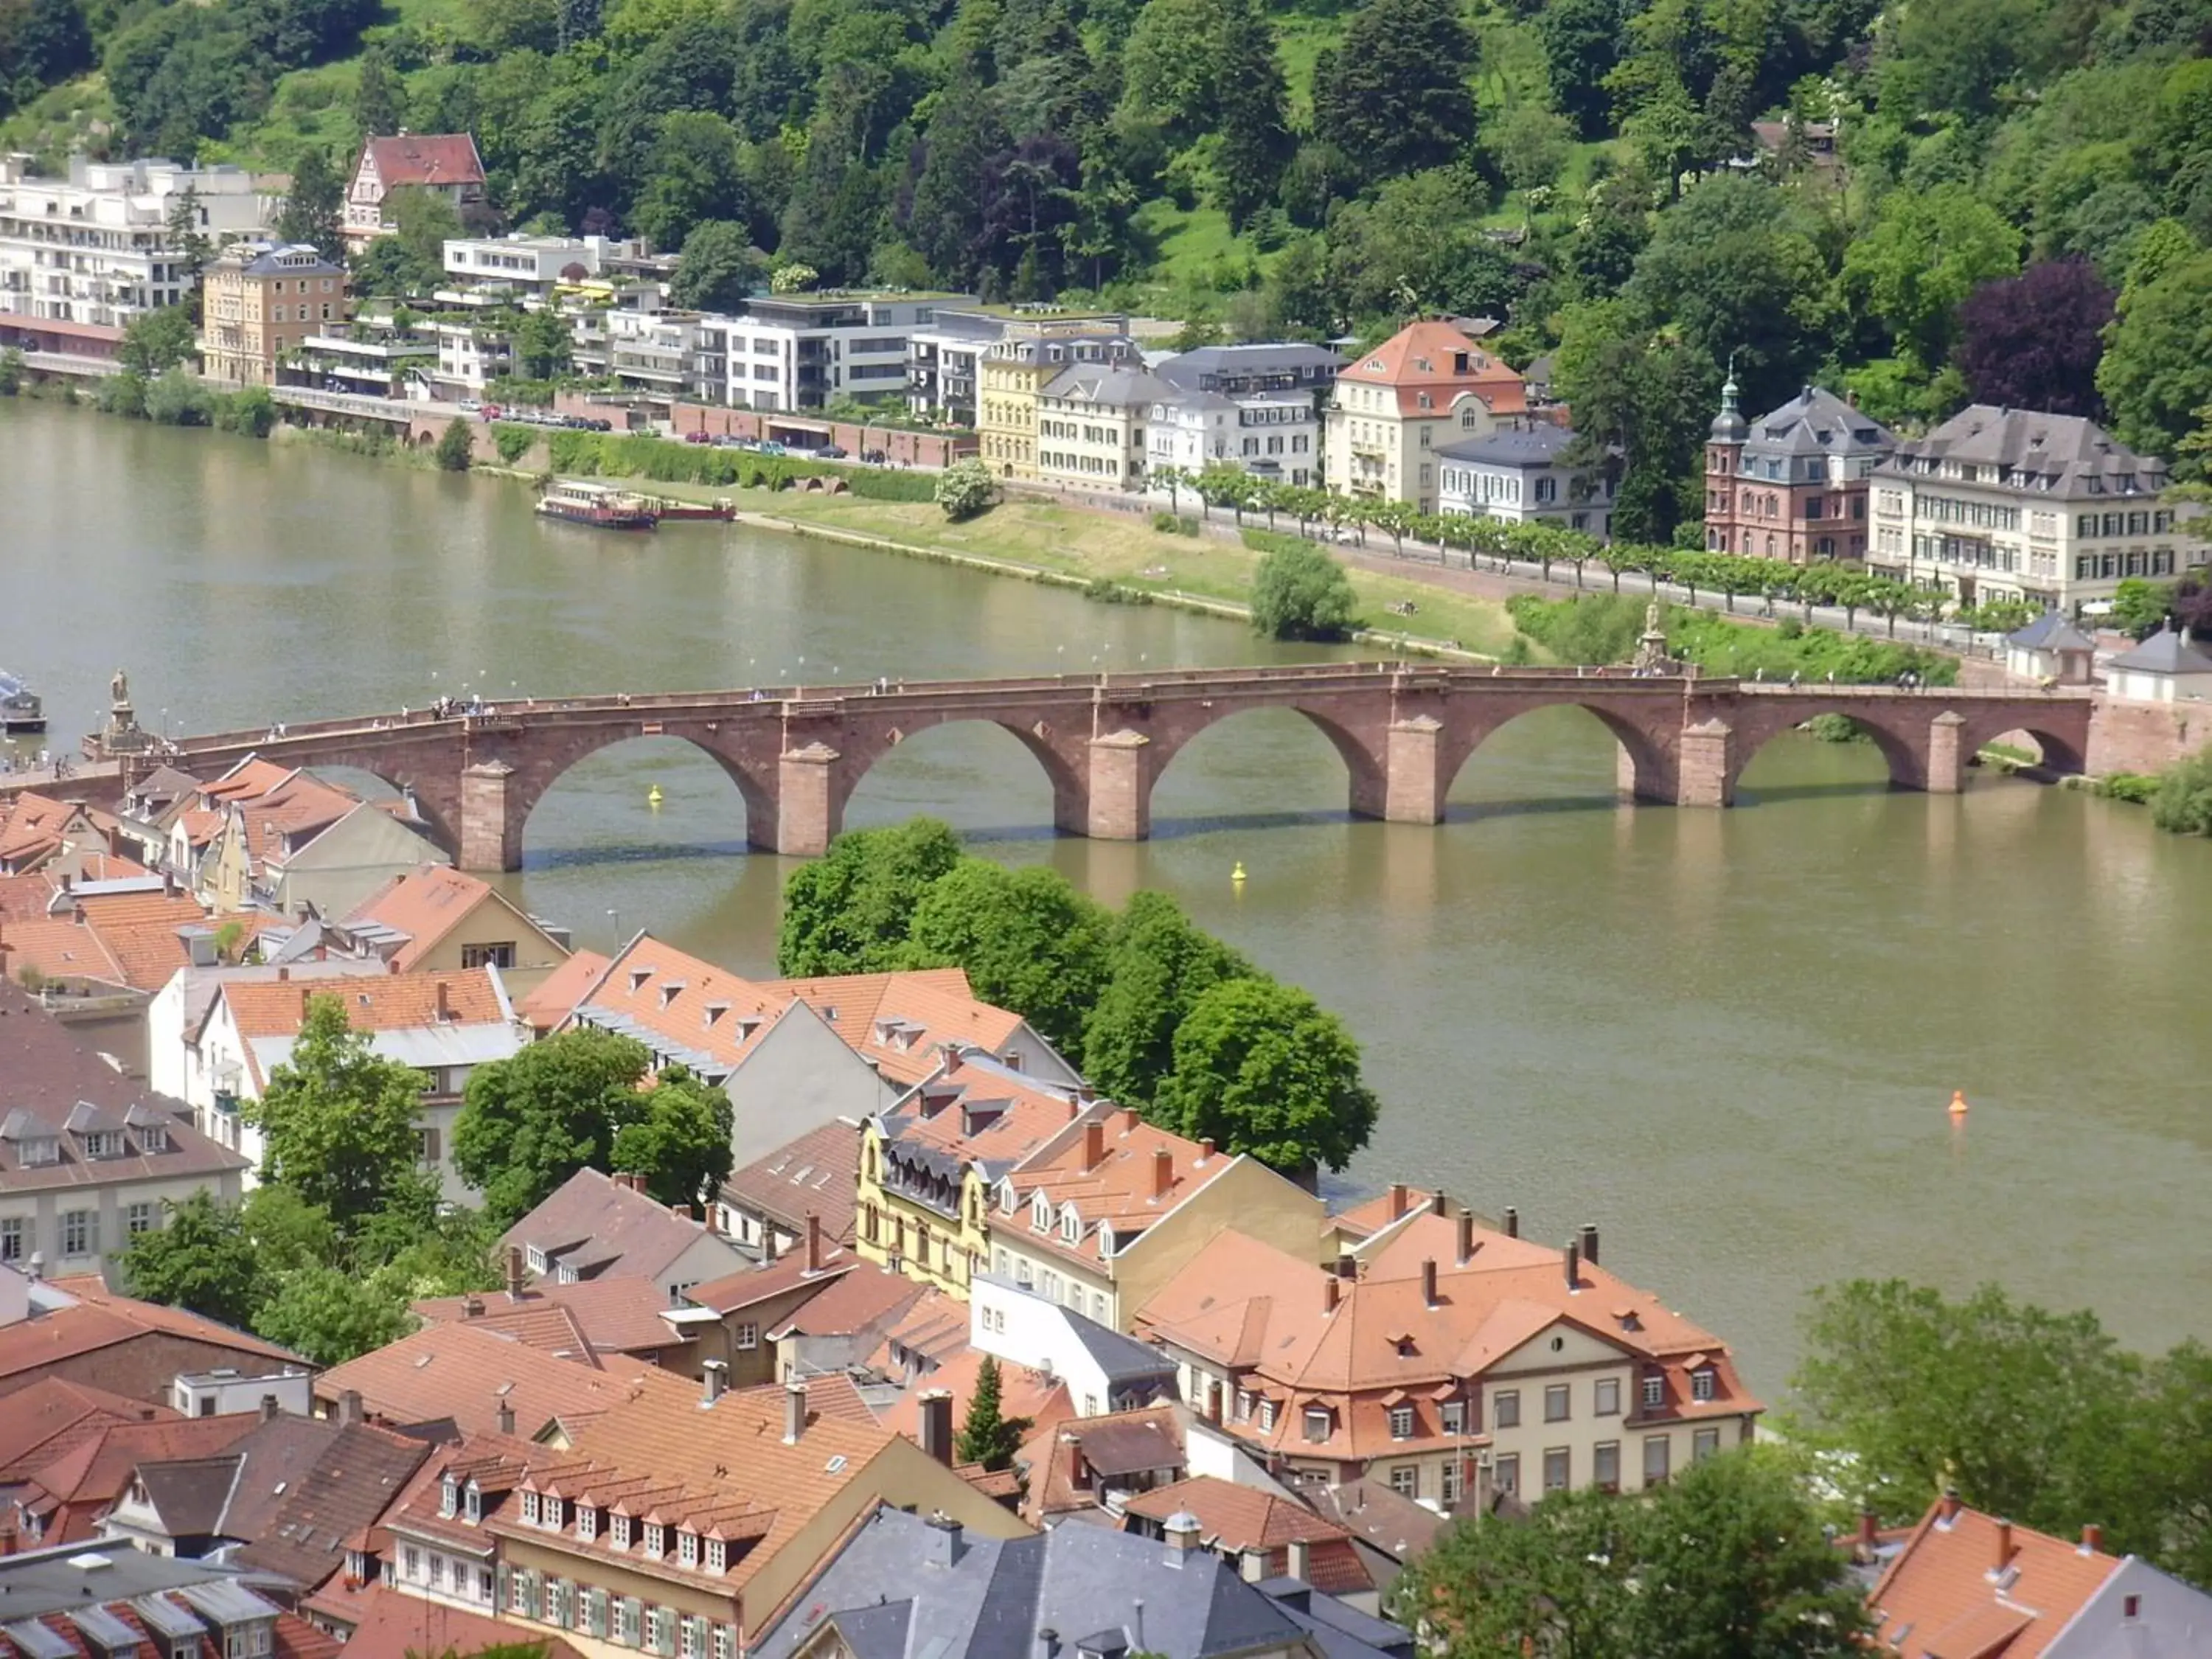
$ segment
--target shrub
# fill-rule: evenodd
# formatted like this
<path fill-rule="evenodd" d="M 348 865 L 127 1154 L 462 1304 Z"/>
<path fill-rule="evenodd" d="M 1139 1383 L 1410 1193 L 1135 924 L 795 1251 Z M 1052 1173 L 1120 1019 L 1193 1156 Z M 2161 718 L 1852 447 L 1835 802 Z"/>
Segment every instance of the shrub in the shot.
<path fill-rule="evenodd" d="M 938 476 L 933 496 L 949 520 L 959 522 L 972 519 L 988 509 L 995 496 L 995 483 L 981 461 L 969 459 L 955 464 Z"/>
<path fill-rule="evenodd" d="M 158 423 L 179 426 L 209 424 L 210 413 L 209 392 L 191 374 L 179 365 L 169 368 L 146 386 L 143 409 L 148 418 Z"/>
<path fill-rule="evenodd" d="M 1787 641 L 1794 641 L 1802 636 L 1805 631 L 1804 623 L 1798 617 L 1786 617 L 1780 621 L 1775 631 L 1778 638 Z"/>
<path fill-rule="evenodd" d="M 2160 774 L 2157 788 L 2150 801 L 2154 824 L 2171 833 L 2203 836 L 2212 835 L 2212 757 L 2199 755 L 2176 763 Z"/>
<path fill-rule="evenodd" d="M 456 416 L 447 426 L 435 446 L 434 457 L 439 469 L 462 473 L 469 469 L 472 459 L 473 433 L 466 417 Z"/>
<path fill-rule="evenodd" d="M 2121 773 L 2111 775 L 2097 781 L 2094 791 L 2097 795 L 2136 804 L 2150 804 L 2159 792 L 2162 781 L 2159 775 Z"/>
<path fill-rule="evenodd" d="M 1174 534 L 1179 533 L 1179 521 L 1176 514 L 1166 510 L 1156 510 L 1152 515 L 1152 527 L 1156 533 Z"/>
<path fill-rule="evenodd" d="M 214 422 L 222 429 L 264 440 L 276 425 L 279 413 L 273 397 L 265 386 L 249 386 L 230 394 L 216 394 L 212 398 Z"/>
<path fill-rule="evenodd" d="M 1338 641 L 1346 638 L 1358 624 L 1358 599 L 1342 567 L 1322 549 L 1294 538 L 1286 538 L 1291 544 L 1278 547 L 1264 555 L 1255 577 L 1251 601 L 1254 630 L 1279 640 Z"/>
<path fill-rule="evenodd" d="M 148 384 L 144 377 L 134 370 L 123 369 L 100 380 L 94 396 L 96 406 L 104 412 L 131 418 L 144 418 L 146 415 Z"/>
<path fill-rule="evenodd" d="M 12 347 L 0 353 L 0 396 L 13 397 L 18 393 L 27 373 L 24 354 L 18 349 Z"/>
<path fill-rule="evenodd" d="M 496 451 L 502 464 L 511 466 L 517 464 L 537 440 L 538 433 L 532 428 L 511 423 L 495 423 L 493 428 L 493 435 Z"/>

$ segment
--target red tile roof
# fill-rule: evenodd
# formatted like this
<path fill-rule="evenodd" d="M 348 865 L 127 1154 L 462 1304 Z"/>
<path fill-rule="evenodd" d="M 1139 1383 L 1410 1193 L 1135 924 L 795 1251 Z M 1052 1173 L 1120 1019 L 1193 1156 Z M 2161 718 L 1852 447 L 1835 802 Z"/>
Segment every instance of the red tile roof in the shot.
<path fill-rule="evenodd" d="M 731 1175 L 721 1188 L 723 1202 L 762 1215 L 795 1236 L 803 1236 L 807 1214 L 815 1214 L 827 1240 L 853 1243 L 861 1130 L 857 1122 L 840 1118 L 817 1127 Z"/>
<path fill-rule="evenodd" d="M 577 951 L 559 964 L 536 988 L 517 1001 L 515 1012 L 539 1035 L 549 1034 L 565 1020 L 610 964 L 610 957 L 590 951 Z"/>
<path fill-rule="evenodd" d="M 368 139 L 366 156 L 373 159 L 379 179 L 385 191 L 408 185 L 449 185 L 484 183 L 484 172 L 472 136 L 465 134 L 406 135 Z"/>
<path fill-rule="evenodd" d="M 879 1419 L 884 1426 L 918 1442 L 921 1438 L 921 1394 L 944 1389 L 952 1395 L 952 1419 L 956 1430 L 965 1419 L 986 1353 L 971 1347 L 961 1350 L 935 1370 L 921 1377 L 898 1396 Z M 1045 1372 L 1000 1360 L 1001 1415 L 1024 1421 L 1032 1430 L 1043 1430 L 1074 1418 L 1077 1409 L 1065 1382 Z"/>
<path fill-rule="evenodd" d="M 45 1542 L 76 1541 L 97 1536 L 99 1518 L 120 1498 L 140 1464 L 213 1455 L 228 1449 L 258 1426 L 258 1415 L 246 1413 L 191 1419 L 104 1425 L 69 1449 L 28 1472 L 23 1503 L 46 1514 Z"/>
<path fill-rule="evenodd" d="M 54 1459 L 105 1427 L 125 1423 L 181 1421 L 179 1415 L 168 1407 L 136 1401 L 84 1383 L 49 1376 L 9 1396 L 7 1411 L 0 1413 L 0 1482 L 15 1479 Z"/>
<path fill-rule="evenodd" d="M 1908 1659 L 2038 1659 L 2122 1564 L 2116 1558 L 1959 1506 L 1947 1519 L 1948 1500 L 1938 1500 L 1892 1561 L 1867 1600 L 1876 1625 L 1875 1645 Z"/>
<path fill-rule="evenodd" d="M 591 1346 L 598 1354 L 650 1353 L 678 1346 L 689 1340 L 660 1316 L 668 1305 L 665 1292 L 650 1279 L 617 1277 L 567 1283 L 542 1279 L 525 1288 L 518 1298 L 503 1292 L 481 1292 L 474 1298 L 483 1303 L 488 1317 L 517 1307 L 559 1309 L 566 1311 Z M 456 1296 L 416 1302 L 411 1310 L 423 1319 L 441 1324 L 463 1320 L 470 1297 Z"/>
<path fill-rule="evenodd" d="M 502 1404 L 514 1412 L 514 1432 L 532 1438 L 554 1423 L 588 1419 L 625 1401 L 640 1369 L 634 1361 L 608 1370 L 555 1358 L 468 1323 L 435 1325 L 325 1371 L 314 1384 L 317 1401 L 334 1403 L 349 1389 L 360 1392 L 368 1413 L 398 1426 L 451 1420 L 465 1433 L 496 1431 Z"/>
<path fill-rule="evenodd" d="M 557 1636 L 550 1636 L 533 1626 L 525 1633 L 511 1625 L 392 1588 L 379 1586 L 362 1591 L 356 1604 L 360 1622 L 344 1644 L 345 1659 L 416 1659 L 416 1656 L 471 1655 L 483 1649 L 513 1644 L 526 1634 L 530 1647 L 544 1649 L 544 1659 L 580 1659 L 575 1649 Z"/>
<path fill-rule="evenodd" d="M 44 1368 L 60 1360 L 120 1345 L 151 1334 L 171 1335 L 229 1350 L 252 1363 L 271 1360 L 300 1365 L 301 1358 L 278 1346 L 185 1310 L 134 1300 L 111 1292 L 96 1275 L 54 1279 L 53 1286 L 74 1298 L 73 1304 L 0 1328 L 0 1396 L 9 1395 L 43 1376 Z"/>
<path fill-rule="evenodd" d="M 1344 1595 L 1375 1589 L 1376 1585 L 1348 1531 L 1291 1499 L 1263 1488 L 1242 1486 L 1212 1476 L 1196 1476 L 1129 1498 L 1124 1513 L 1158 1523 L 1183 1510 L 1200 1523 L 1201 1542 L 1228 1553 L 1264 1552 L 1267 1557 L 1266 1577 L 1279 1577 L 1288 1571 L 1290 1543 L 1297 1540 L 1308 1546 L 1307 1582 L 1326 1594 Z"/>
<path fill-rule="evenodd" d="M 1387 341 L 1344 366 L 1339 381 L 1394 388 L 1399 415 L 1412 418 L 1445 418 L 1468 397 L 1478 398 L 1492 415 L 1517 414 L 1528 409 L 1522 377 L 1456 328 L 1442 321 L 1421 320 L 1409 325 Z"/>
<path fill-rule="evenodd" d="M 1211 1184 L 1239 1160 L 1149 1123 L 1131 1108 L 1108 1114 L 1092 1113 L 1080 1134 L 1066 1139 L 1048 1154 L 1026 1163 L 1010 1178 L 1024 1212 L 1042 1195 L 1050 1206 L 1051 1219 L 1044 1230 L 1028 1224 L 1027 1215 L 1001 1219 L 1000 1225 L 1024 1225 L 1026 1247 L 1077 1258 L 1096 1267 L 1102 1264 L 1102 1243 L 1109 1230 L 1121 1246 Z M 1079 1239 L 1066 1239 L 1063 1220 L 1071 1208 L 1077 1217 Z"/>
<path fill-rule="evenodd" d="M 411 971 L 456 927 L 484 905 L 507 912 L 514 923 L 536 930 L 523 914 L 483 880 L 449 866 L 428 864 L 393 877 L 343 920 L 347 927 L 374 923 L 407 937 L 391 958 L 403 972 Z"/>

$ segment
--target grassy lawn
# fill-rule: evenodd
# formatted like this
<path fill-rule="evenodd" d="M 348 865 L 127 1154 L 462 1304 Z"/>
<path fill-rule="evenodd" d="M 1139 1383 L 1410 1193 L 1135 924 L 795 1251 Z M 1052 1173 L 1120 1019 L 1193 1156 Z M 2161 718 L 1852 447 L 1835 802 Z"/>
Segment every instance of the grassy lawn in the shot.
<path fill-rule="evenodd" d="M 1088 581 L 1104 580 L 1136 592 L 1176 592 L 1242 605 L 1247 598 L 1260 555 L 1217 538 L 1160 534 L 1138 517 L 1035 502 L 1005 502 L 969 524 L 951 525 L 933 504 L 883 502 L 847 495 L 826 496 L 753 490 L 736 494 L 744 510 L 809 526 L 894 540 L 914 547 L 1005 562 Z M 1389 605 L 1408 600 L 1419 607 L 1403 630 L 1413 641 L 1459 640 L 1470 651 L 1493 655 L 1506 650 L 1516 632 L 1503 605 L 1420 582 L 1355 570 L 1348 572 L 1369 625 L 1398 634 Z"/>

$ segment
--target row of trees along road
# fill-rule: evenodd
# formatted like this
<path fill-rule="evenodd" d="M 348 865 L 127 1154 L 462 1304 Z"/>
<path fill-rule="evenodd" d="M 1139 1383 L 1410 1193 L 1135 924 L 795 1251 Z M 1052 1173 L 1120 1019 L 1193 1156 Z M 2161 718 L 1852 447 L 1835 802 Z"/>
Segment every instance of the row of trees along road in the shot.
<path fill-rule="evenodd" d="M 162 1227 L 138 1236 L 118 1258 L 131 1293 L 197 1310 L 331 1364 L 392 1340 L 411 1328 L 410 1300 L 495 1286 L 492 1244 L 511 1223 L 582 1167 L 640 1172 L 654 1198 L 670 1204 L 709 1200 L 731 1167 L 731 1115 L 726 1094 L 672 1066 L 644 1087 L 649 1054 L 641 1043 L 599 1031 L 567 1032 L 472 1073 L 453 1136 L 455 1164 L 485 1196 L 483 1208 L 445 1206 L 419 1158 L 420 1071 L 374 1054 L 368 1034 L 349 1028 L 342 998 L 313 996 L 291 1059 L 273 1071 L 263 1098 L 243 1108 L 265 1142 L 260 1185 L 241 1202 L 225 1203 L 204 1192 L 171 1207 Z"/>
<path fill-rule="evenodd" d="M 1301 990 L 1264 975 L 1240 954 L 1194 926 L 1167 895 L 1140 891 L 1117 914 L 1093 902 L 1046 866 L 1012 869 L 963 854 L 957 836 L 944 823 L 920 817 L 898 827 L 848 832 L 787 882 L 778 957 L 781 972 L 796 977 L 957 965 L 979 998 L 1018 1013 L 1103 1093 L 1170 1129 L 1297 1174 L 1344 1166 L 1371 1135 L 1378 1104 L 1360 1076 L 1358 1048 L 1341 1022 Z"/>

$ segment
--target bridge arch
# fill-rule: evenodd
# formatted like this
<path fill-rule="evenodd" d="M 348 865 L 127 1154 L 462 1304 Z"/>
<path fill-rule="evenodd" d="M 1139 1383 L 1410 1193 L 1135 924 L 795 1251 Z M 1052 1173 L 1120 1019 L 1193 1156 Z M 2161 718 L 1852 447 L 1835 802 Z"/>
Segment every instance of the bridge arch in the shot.
<path fill-rule="evenodd" d="M 834 836 L 842 826 L 845 812 L 858 787 L 880 762 L 921 733 L 967 725 L 992 728 L 1011 736 L 1039 763 L 1052 790 L 1054 827 L 1063 833 L 1086 833 L 1089 791 L 1085 759 L 1089 732 L 1068 731 L 1042 715 L 1024 725 L 1017 718 L 997 718 L 957 711 L 912 711 L 905 718 L 855 721 L 848 726 L 831 779 L 829 834 Z"/>
<path fill-rule="evenodd" d="M 2041 752 L 2040 767 L 2055 774 L 2079 774 L 2086 771 L 2089 708 L 2085 701 L 2053 699 L 2048 708 L 2024 709 L 2019 707 L 1978 714 L 1966 720 L 1960 731 L 1961 759 L 1969 759 L 1983 748 L 2013 733 L 2023 733 L 2033 740 Z"/>
<path fill-rule="evenodd" d="M 1867 736 L 1884 759 L 1892 788 L 1925 789 L 1929 783 L 1929 754 L 1934 722 L 1946 706 L 1932 698 L 1874 707 L 1863 698 L 1814 699 L 1791 702 L 1785 709 L 1748 708 L 1735 726 L 1724 796 L 1732 800 L 1740 779 L 1754 757 L 1772 740 L 1820 716 L 1832 714 L 1844 718 Z"/>
<path fill-rule="evenodd" d="M 1286 699 L 1281 702 L 1188 705 L 1153 726 L 1148 753 L 1142 820 L 1149 826 L 1151 794 L 1175 760 L 1194 739 L 1242 716 L 1266 710 L 1286 710 L 1300 716 L 1327 739 L 1346 769 L 1348 809 L 1354 816 L 1383 817 L 1388 796 L 1387 732 L 1389 706 L 1386 694 L 1368 692 Z"/>
<path fill-rule="evenodd" d="M 563 731 L 550 743 L 539 737 L 508 750 L 479 744 L 471 753 L 471 763 L 497 762 L 513 769 L 499 793 L 501 808 L 501 842 L 505 867 L 519 867 L 528 821 L 545 797 L 578 766 L 599 756 L 629 744 L 662 741 L 704 757 L 736 787 L 743 808 L 742 839 L 748 847 L 774 847 L 778 814 L 772 763 L 732 747 L 724 734 L 672 723 L 659 730 L 641 731 L 635 726 L 578 726 Z M 465 769 L 461 785 L 465 841 L 482 836 L 483 825 L 469 823 L 470 775 Z"/>
<path fill-rule="evenodd" d="M 1616 785 L 1620 793 L 1646 799 L 1671 801 L 1675 799 L 1679 764 L 1674 745 L 1681 716 L 1679 703 L 1639 701 L 1632 713 L 1593 698 L 1532 701 L 1486 718 L 1486 711 L 1478 712 L 1473 720 L 1448 720 L 1441 735 L 1437 800 L 1440 806 L 1470 760 L 1498 733 L 1530 714 L 1559 708 L 1577 709 L 1593 717 L 1615 740 L 1617 746 Z M 1656 719 L 1644 714 L 1647 704 L 1656 709 Z"/>

